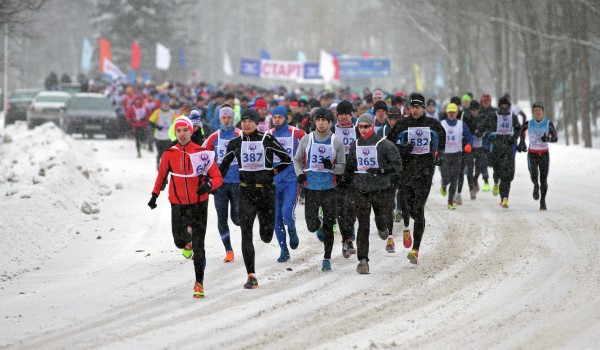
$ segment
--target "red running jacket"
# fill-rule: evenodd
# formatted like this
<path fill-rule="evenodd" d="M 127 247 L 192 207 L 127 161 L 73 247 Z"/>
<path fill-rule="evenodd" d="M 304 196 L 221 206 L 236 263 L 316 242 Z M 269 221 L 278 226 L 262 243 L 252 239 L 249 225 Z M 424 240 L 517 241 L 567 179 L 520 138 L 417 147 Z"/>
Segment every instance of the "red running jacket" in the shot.
<path fill-rule="evenodd" d="M 214 158 L 214 152 L 209 150 L 190 141 L 187 145 L 183 146 L 178 143 L 166 150 L 162 155 L 158 171 L 158 175 L 152 193 L 159 195 L 164 180 L 170 173 L 169 190 L 169 201 L 173 204 L 183 205 L 196 203 L 208 200 L 209 193 L 198 195 L 196 192 L 199 186 L 210 179 L 212 185 L 211 190 L 215 190 L 222 185 L 223 179 Z"/>

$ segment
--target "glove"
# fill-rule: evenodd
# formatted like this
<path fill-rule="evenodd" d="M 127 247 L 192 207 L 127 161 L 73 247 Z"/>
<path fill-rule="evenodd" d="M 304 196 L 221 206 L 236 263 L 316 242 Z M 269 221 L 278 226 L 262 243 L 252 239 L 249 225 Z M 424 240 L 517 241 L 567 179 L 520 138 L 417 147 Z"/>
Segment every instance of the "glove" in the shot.
<path fill-rule="evenodd" d="M 403 154 L 410 154 L 412 151 L 415 145 L 414 142 L 409 142 L 411 143 L 407 143 L 403 144 L 400 146 Z"/>
<path fill-rule="evenodd" d="M 470 144 L 466 144 L 464 148 L 464 151 L 467 153 L 471 153 L 472 149 L 472 146 Z"/>
<path fill-rule="evenodd" d="M 517 146 L 516 150 L 519 152 L 526 152 L 527 150 L 527 145 L 526 147 L 525 143 L 521 143 Z"/>
<path fill-rule="evenodd" d="M 163 127 L 161 125 L 157 125 L 156 128 L 157 130 L 162 131 Z"/>
<path fill-rule="evenodd" d="M 212 187 L 212 184 L 209 180 L 198 187 L 197 191 L 196 191 L 198 195 L 202 195 L 208 193 Z"/>
<path fill-rule="evenodd" d="M 541 137 L 540 140 L 543 142 L 547 142 L 549 141 L 549 137 L 544 133 Z"/>
<path fill-rule="evenodd" d="M 444 152 L 442 151 L 437 151 L 435 152 L 434 165 L 438 166 L 442 166 L 444 158 Z"/>
<path fill-rule="evenodd" d="M 157 206 L 156 202 L 158 195 L 154 193 L 152 193 L 152 195 L 151 199 L 148 203 L 147 205 L 151 208 L 149 209 L 155 209 Z"/>
<path fill-rule="evenodd" d="M 335 167 L 334 166 L 330 159 L 324 159 L 323 162 L 322 162 L 325 169 L 331 170 Z"/>
<path fill-rule="evenodd" d="M 303 184 L 306 180 L 306 175 L 304 174 L 300 174 L 299 176 L 298 174 L 297 180 L 299 184 Z"/>

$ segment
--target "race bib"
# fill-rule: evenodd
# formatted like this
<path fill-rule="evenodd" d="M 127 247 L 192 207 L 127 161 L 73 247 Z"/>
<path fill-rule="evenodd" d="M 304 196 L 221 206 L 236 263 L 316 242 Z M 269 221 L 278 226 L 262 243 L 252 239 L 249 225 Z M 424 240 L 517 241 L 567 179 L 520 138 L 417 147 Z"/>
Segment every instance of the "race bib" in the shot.
<path fill-rule="evenodd" d="M 248 171 L 260 171 L 266 169 L 265 164 L 265 152 L 264 147 L 262 141 L 243 141 L 242 143 L 240 155 L 241 157 L 241 170 Z"/>
<path fill-rule="evenodd" d="M 220 138 L 220 131 L 219 129 L 217 139 L 217 143 L 215 146 L 216 154 L 218 163 L 221 164 L 225 155 L 226 155 L 228 145 L 231 140 L 228 140 Z M 234 156 L 234 160 L 230 163 L 233 164 L 238 164 L 237 160 Z"/>
<path fill-rule="evenodd" d="M 408 142 L 412 142 L 416 146 L 414 146 L 410 154 L 426 154 L 430 152 L 431 132 L 429 127 L 408 127 Z"/>
<path fill-rule="evenodd" d="M 286 151 L 290 157 L 293 157 L 293 153 L 294 141 L 293 135 L 288 137 L 276 137 L 276 138 L 281 145 Z M 273 163 L 278 163 L 280 162 L 280 158 L 275 154 L 273 156 Z"/>
<path fill-rule="evenodd" d="M 499 135 L 512 135 L 513 133 L 513 120 L 512 115 L 500 115 L 496 114 L 497 116 L 497 125 L 496 134 Z"/>
<path fill-rule="evenodd" d="M 346 156 L 349 152 L 350 146 L 356 139 L 356 131 L 354 127 L 345 128 L 341 127 L 336 127 L 335 130 L 335 135 L 340 138 L 341 138 L 344 146 Z"/>
<path fill-rule="evenodd" d="M 333 163 L 332 150 L 332 144 L 327 144 L 315 143 L 313 142 L 310 149 L 309 165 L 307 170 L 319 172 L 329 172 L 329 170 L 324 168 L 323 163 L 323 159 L 330 159 Z"/>
<path fill-rule="evenodd" d="M 215 153 L 211 151 L 203 151 L 195 153 L 189 155 L 192 166 L 193 172 L 192 174 L 182 174 L 172 173 L 173 176 L 182 177 L 190 177 L 205 176 L 212 165 L 214 163 Z"/>

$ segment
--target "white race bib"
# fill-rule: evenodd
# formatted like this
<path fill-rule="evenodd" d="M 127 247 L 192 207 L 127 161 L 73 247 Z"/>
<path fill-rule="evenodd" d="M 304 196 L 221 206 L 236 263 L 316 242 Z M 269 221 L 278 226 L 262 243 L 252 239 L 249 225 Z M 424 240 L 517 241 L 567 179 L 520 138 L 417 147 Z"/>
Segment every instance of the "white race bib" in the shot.
<path fill-rule="evenodd" d="M 174 176 L 181 177 L 190 177 L 205 176 L 212 165 L 214 163 L 215 153 L 212 151 L 205 150 L 207 151 L 196 152 L 198 153 L 189 154 L 190 160 L 192 164 L 192 168 L 194 172 L 191 174 L 184 174 L 170 173 Z"/>
<path fill-rule="evenodd" d="M 344 145 L 345 154 L 347 155 L 349 152 L 350 146 L 356 139 L 356 130 L 353 125 L 352 127 L 336 127 L 335 130 L 335 134 L 336 136 L 341 138 Z"/>
<path fill-rule="evenodd" d="M 266 169 L 265 164 L 265 152 L 264 147 L 262 141 L 242 141 L 241 152 L 240 151 L 241 161 L 241 170 L 248 171 L 260 171 Z"/>
<path fill-rule="evenodd" d="M 500 115 L 496 113 L 497 117 L 497 125 L 496 134 L 499 135 L 512 135 L 513 133 L 513 120 L 512 115 Z"/>
<path fill-rule="evenodd" d="M 367 146 L 360 146 L 356 145 L 357 171 L 357 173 L 366 173 L 368 169 L 375 168 L 379 168 L 377 146 L 384 139 L 380 139 L 375 145 Z"/>
<path fill-rule="evenodd" d="M 408 127 L 408 143 L 412 142 L 415 145 L 412 150 L 410 154 L 426 154 L 430 152 L 431 132 L 429 127 Z"/>

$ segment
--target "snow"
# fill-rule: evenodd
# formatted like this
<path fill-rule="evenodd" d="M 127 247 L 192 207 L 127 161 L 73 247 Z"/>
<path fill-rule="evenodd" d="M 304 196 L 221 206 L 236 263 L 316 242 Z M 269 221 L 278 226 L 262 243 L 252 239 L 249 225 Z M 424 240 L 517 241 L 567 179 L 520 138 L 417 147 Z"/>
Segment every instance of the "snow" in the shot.
<path fill-rule="evenodd" d="M 600 218 L 600 151 L 552 144 L 547 212 L 541 212 L 532 198 L 525 154 L 517 154 L 517 169 L 508 211 L 498 207 L 499 198 L 480 192 L 476 201 L 467 200 L 455 211 L 448 211 L 439 192 L 439 171 L 435 177 L 426 211 L 427 223 L 418 266 L 409 264 L 399 237 L 395 254 L 386 253 L 377 233 L 371 234 L 370 275 L 356 274 L 356 258 L 343 259 L 337 235 L 330 274 L 320 272 L 323 246 L 305 227 L 303 205 L 296 208 L 300 245 L 288 263 L 276 263 L 279 252 L 277 243 L 262 244 L 255 228 L 256 266 L 260 289 L 244 290 L 245 271 L 240 248 L 240 231 L 236 226 L 231 233 L 237 260 L 230 264 L 223 263 L 224 251 L 216 227 L 216 215 L 210 203 L 207 237 L 206 299 L 192 299 L 193 263 L 184 259 L 173 244 L 170 229 L 170 207 L 165 192 L 158 199 L 158 208 L 152 211 L 146 206 L 155 178 L 155 153 L 144 152 L 138 160 L 132 140 L 87 140 L 69 137 L 48 123 L 29 131 L 23 123 L 7 127 L 0 148 L 0 348 L 100 348 L 113 349 L 152 348 L 295 349 L 384 348 L 471 349 L 494 348 L 571 348 L 592 349 L 600 347 Z"/>

